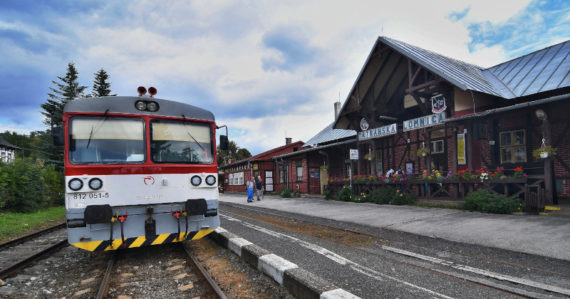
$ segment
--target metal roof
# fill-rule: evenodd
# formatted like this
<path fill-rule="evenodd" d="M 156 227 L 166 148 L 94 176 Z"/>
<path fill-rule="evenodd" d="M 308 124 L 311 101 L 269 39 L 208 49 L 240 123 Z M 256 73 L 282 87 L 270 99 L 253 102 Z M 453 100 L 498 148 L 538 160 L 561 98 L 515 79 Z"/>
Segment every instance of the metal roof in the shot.
<path fill-rule="evenodd" d="M 106 111 L 110 113 L 137 114 L 178 117 L 183 117 L 190 119 L 196 119 L 210 121 L 215 121 L 213 113 L 204 109 L 187 104 L 178 102 L 161 99 L 146 97 L 109 96 L 111 97 L 91 98 L 84 98 L 72 100 L 65 105 L 64 112 L 94 112 L 103 113 Z M 135 102 L 139 100 L 153 101 L 159 104 L 159 110 L 156 112 L 140 111 L 135 108 Z"/>
<path fill-rule="evenodd" d="M 278 156 L 274 156 L 273 159 L 274 160 L 280 159 L 288 157 L 306 153 L 332 147 L 346 144 L 355 143 L 357 142 L 357 138 L 354 138 L 334 143 L 326 144 L 327 145 L 318 146 L 310 148 L 303 149 L 303 150 L 286 154 L 283 154 Z"/>
<path fill-rule="evenodd" d="M 566 41 L 503 63 L 485 70 L 484 73 L 487 78 L 493 77 L 502 82 L 507 90 L 512 96 L 506 98 L 520 97 L 570 86 L 570 41 Z"/>
<path fill-rule="evenodd" d="M 464 90 L 472 90 L 494 95 L 501 96 L 483 74 L 483 68 L 458 60 L 450 58 L 434 52 L 396 40 L 385 37 L 379 37 L 378 40 L 384 43 L 403 55 L 411 59 L 422 66 L 458 87 Z"/>
<path fill-rule="evenodd" d="M 428 50 L 380 35 L 376 41 L 348 95 L 341 108 L 341 113 L 350 101 L 355 89 L 371 59 L 373 53 L 380 43 L 384 44 L 461 89 L 466 90 L 471 90 L 496 96 L 506 99 L 511 99 L 563 88 L 570 87 L 570 40 L 548 47 L 489 68 L 484 68 L 442 55 Z M 334 122 L 333 126 L 337 124 L 340 118 Z"/>
<path fill-rule="evenodd" d="M 303 147 L 314 146 L 328 142 L 338 140 L 357 135 L 356 131 L 352 130 L 337 129 L 333 129 L 333 122 L 310 139 L 307 141 Z"/>
<path fill-rule="evenodd" d="M 531 53 L 487 69 L 478 66 L 454 59 L 399 41 L 385 37 L 379 37 L 379 40 L 451 83 L 464 90 L 471 90 L 493 95 L 508 99 L 525 96 L 570 86 L 570 40 Z"/>

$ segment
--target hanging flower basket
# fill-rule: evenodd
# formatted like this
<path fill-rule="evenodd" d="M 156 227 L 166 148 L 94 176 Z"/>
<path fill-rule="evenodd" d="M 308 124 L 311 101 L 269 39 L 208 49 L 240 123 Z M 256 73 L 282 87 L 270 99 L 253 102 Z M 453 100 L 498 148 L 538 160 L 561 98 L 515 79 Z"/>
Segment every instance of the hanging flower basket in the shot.
<path fill-rule="evenodd" d="M 430 153 L 429 149 L 424 147 L 425 148 L 419 148 L 417 151 L 417 155 L 418 157 L 422 156 L 423 157 L 428 156 L 426 155 Z"/>
<path fill-rule="evenodd" d="M 552 156 L 556 155 L 556 148 L 552 148 L 551 146 L 543 146 L 533 151 L 533 157 L 535 157 L 537 159 L 542 158 L 540 159 L 545 159 Z"/>

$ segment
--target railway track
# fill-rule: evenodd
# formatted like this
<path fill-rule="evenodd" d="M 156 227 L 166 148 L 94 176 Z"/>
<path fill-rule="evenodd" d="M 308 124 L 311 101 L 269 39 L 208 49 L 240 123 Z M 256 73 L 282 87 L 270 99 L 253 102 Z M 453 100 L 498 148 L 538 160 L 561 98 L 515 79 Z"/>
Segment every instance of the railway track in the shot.
<path fill-rule="evenodd" d="M 223 299 L 227 298 L 211 276 L 194 256 L 194 254 L 182 244 L 173 244 L 162 247 L 172 249 L 165 254 L 167 261 L 155 252 L 147 256 L 153 259 L 147 261 L 153 264 L 157 270 L 147 275 L 137 275 L 133 270 L 140 270 L 139 266 L 148 269 L 145 265 L 146 261 L 139 258 L 146 255 L 142 250 L 117 251 L 110 254 L 105 266 L 105 270 L 98 288 L 96 297 L 98 299 L 122 296 L 144 297 L 150 295 L 154 297 L 186 296 L 206 298 L 218 298 Z M 157 281 L 155 279 L 162 279 L 164 286 L 161 290 L 149 284 Z M 149 285 L 147 289 L 153 294 L 144 293 L 145 285 Z M 158 252 L 157 248 L 149 247 Z M 136 262 L 137 266 L 132 263 Z"/>
<path fill-rule="evenodd" d="M 17 271 L 46 256 L 68 245 L 65 230 L 65 224 L 63 223 L 48 228 L 16 239 L 5 242 L 0 244 L 0 280 L 15 275 Z"/>

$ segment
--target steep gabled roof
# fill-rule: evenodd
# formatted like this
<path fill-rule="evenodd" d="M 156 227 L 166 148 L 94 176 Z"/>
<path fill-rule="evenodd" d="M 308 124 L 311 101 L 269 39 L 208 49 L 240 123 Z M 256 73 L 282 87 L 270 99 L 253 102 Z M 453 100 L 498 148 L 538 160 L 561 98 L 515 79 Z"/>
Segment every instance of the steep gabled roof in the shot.
<path fill-rule="evenodd" d="M 379 37 L 379 40 L 417 63 L 463 90 L 471 90 L 501 97 L 507 99 L 531 95 L 570 86 L 570 41 L 566 41 L 531 53 L 487 69 L 455 59 L 399 41 L 385 37 Z"/>
<path fill-rule="evenodd" d="M 472 90 L 494 95 L 501 96 L 496 91 L 493 86 L 485 77 L 482 73 L 482 68 L 459 60 L 453 59 L 431 51 L 396 40 L 385 37 L 379 37 L 379 40 L 401 54 L 411 59 L 437 75 L 463 90 Z"/>
<path fill-rule="evenodd" d="M 374 54 L 380 43 L 387 46 L 445 80 L 463 90 L 470 90 L 507 99 L 522 97 L 570 87 L 570 40 L 551 46 L 497 65 L 487 69 L 455 59 L 393 39 L 381 36 L 377 39 L 341 109 L 341 114 L 349 103 L 353 94 Z M 333 123 L 334 128 L 338 123 L 340 118 Z"/>

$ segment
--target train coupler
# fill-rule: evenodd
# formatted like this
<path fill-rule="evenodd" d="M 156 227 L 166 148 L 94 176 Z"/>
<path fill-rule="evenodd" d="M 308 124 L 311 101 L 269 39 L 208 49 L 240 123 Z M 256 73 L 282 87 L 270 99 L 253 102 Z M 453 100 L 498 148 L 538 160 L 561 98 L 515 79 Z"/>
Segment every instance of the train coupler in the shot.
<path fill-rule="evenodd" d="M 128 216 L 128 210 L 125 215 L 117 215 L 117 220 L 118 220 L 120 224 L 121 234 L 122 246 L 125 247 L 127 246 L 125 241 L 124 232 L 124 225 L 123 225 L 126 220 L 127 220 Z"/>
<path fill-rule="evenodd" d="M 172 216 L 175 218 L 176 218 L 177 222 L 178 229 L 178 233 L 176 237 L 176 240 L 177 242 L 180 238 L 180 217 L 183 213 L 182 209 L 179 210 L 181 211 L 171 211 Z"/>

